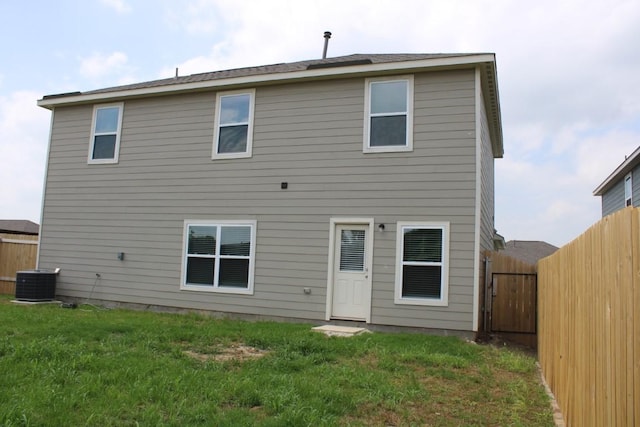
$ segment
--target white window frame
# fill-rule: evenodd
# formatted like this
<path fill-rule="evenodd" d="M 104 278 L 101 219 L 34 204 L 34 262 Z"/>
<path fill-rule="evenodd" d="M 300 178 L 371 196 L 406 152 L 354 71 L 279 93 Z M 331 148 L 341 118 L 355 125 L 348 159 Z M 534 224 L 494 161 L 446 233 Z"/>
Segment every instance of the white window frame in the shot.
<path fill-rule="evenodd" d="M 623 185 L 624 185 L 624 205 L 625 207 L 632 206 L 633 206 L 633 184 L 632 173 L 628 173 L 625 177 Z M 627 182 L 629 182 L 629 186 L 627 186 Z"/>
<path fill-rule="evenodd" d="M 365 79 L 365 109 L 364 130 L 363 153 L 404 152 L 413 151 L 413 127 L 414 105 L 414 75 L 404 75 L 401 76 L 370 78 Z M 401 146 L 370 146 L 371 118 L 377 116 L 371 113 L 371 91 L 374 83 L 394 82 L 395 81 L 407 81 L 407 107 L 406 112 L 379 114 L 379 116 L 400 115 L 406 115 L 406 144 Z"/>
<path fill-rule="evenodd" d="M 212 160 L 221 159 L 248 158 L 252 157 L 253 128 L 255 104 L 255 89 L 246 89 L 242 90 L 219 92 L 216 95 L 215 118 L 212 156 Z M 248 125 L 247 136 L 247 143 L 245 152 L 229 153 L 218 153 L 218 143 L 220 132 L 221 102 L 224 97 L 235 96 L 238 95 L 249 95 L 250 99 L 249 106 L 249 116 L 247 122 L 241 122 L 231 124 L 233 125 Z"/>
<path fill-rule="evenodd" d="M 94 106 L 93 111 L 90 142 L 89 146 L 88 161 L 89 164 L 114 164 L 118 163 L 122 126 L 122 122 L 124 106 L 124 103 L 99 104 Z M 98 110 L 108 108 L 113 108 L 117 107 L 119 110 L 117 128 L 115 133 L 116 137 L 114 151 L 114 157 L 105 159 L 94 159 L 93 156 L 96 136 L 107 135 L 112 135 L 114 132 L 96 133 L 97 115 Z"/>
<path fill-rule="evenodd" d="M 255 258 L 257 221 L 253 220 L 185 220 L 184 225 L 182 265 L 180 284 L 180 289 L 182 290 L 236 294 L 249 295 L 253 295 L 254 291 Z M 228 225 L 239 226 L 248 226 L 251 230 L 251 241 L 249 259 L 248 285 L 247 288 L 218 287 L 218 281 L 220 270 L 219 265 L 220 259 L 225 258 L 225 255 L 221 255 L 217 249 L 215 254 L 206 257 L 215 259 L 215 269 L 216 273 L 212 286 L 188 284 L 186 282 L 188 253 L 189 235 L 189 230 L 191 226 L 216 226 L 218 238 L 216 240 L 217 248 L 219 250 L 221 228 Z M 238 258 L 236 255 L 230 258 Z"/>
<path fill-rule="evenodd" d="M 395 295 L 394 302 L 397 304 L 416 305 L 435 306 L 448 306 L 449 272 L 450 222 L 398 222 L 396 231 L 397 235 L 396 244 L 396 266 Z M 403 261 L 404 251 L 404 230 L 413 228 L 424 229 L 438 229 L 442 230 L 442 259 L 440 263 L 426 262 L 415 262 Z M 404 265 L 440 265 L 442 269 L 441 274 L 441 289 L 440 298 L 412 297 L 402 297 L 402 291 L 403 269 Z"/>

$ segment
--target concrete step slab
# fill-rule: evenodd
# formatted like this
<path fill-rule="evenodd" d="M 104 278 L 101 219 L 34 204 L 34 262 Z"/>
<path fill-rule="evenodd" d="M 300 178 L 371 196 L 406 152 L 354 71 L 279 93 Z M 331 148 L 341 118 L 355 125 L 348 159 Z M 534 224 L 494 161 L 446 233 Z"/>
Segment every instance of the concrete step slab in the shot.
<path fill-rule="evenodd" d="M 312 330 L 323 333 L 328 336 L 350 337 L 358 334 L 371 332 L 365 328 L 357 327 L 352 327 L 333 325 L 323 325 L 321 326 L 313 327 Z"/>

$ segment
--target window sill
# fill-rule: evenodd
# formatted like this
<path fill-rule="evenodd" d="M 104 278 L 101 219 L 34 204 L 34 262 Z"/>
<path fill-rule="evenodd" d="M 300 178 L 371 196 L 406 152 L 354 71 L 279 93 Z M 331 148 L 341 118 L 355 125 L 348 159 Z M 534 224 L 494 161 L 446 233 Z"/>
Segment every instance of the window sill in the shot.
<path fill-rule="evenodd" d="M 243 153 L 235 153 L 213 154 L 212 156 L 212 160 L 236 159 L 243 158 L 251 158 L 253 154 L 245 152 Z"/>
<path fill-rule="evenodd" d="M 398 305 L 408 305 L 425 306 L 448 307 L 448 301 L 442 299 L 420 298 L 396 298 L 394 299 L 394 303 Z"/>
<path fill-rule="evenodd" d="M 366 154 L 371 153 L 381 153 L 404 152 L 412 152 L 413 148 L 410 146 L 382 146 L 378 147 L 365 147 L 362 152 Z"/>
<path fill-rule="evenodd" d="M 118 164 L 118 160 L 116 159 L 101 159 L 97 160 L 92 159 L 88 160 L 87 164 L 91 165 L 100 164 Z"/>
<path fill-rule="evenodd" d="M 209 293 L 220 293 L 242 295 L 253 295 L 253 289 L 251 288 L 243 289 L 245 288 L 231 288 L 217 287 L 202 285 L 181 285 L 180 290 L 183 291 L 208 292 Z"/>

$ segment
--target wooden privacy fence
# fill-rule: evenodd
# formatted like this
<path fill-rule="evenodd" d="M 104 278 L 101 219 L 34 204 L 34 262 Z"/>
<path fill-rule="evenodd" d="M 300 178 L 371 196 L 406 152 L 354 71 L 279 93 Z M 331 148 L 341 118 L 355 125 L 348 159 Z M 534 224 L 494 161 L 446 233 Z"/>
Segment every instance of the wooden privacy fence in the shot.
<path fill-rule="evenodd" d="M 15 294 L 16 271 L 35 269 L 36 264 L 37 251 L 38 243 L 38 236 L 4 234 L 0 234 L 0 294 Z"/>
<path fill-rule="evenodd" d="M 538 319 L 538 355 L 543 374 L 555 395 L 568 426 L 640 426 L 640 209 L 629 207 L 604 218 L 572 242 L 538 263 L 539 296 Z"/>

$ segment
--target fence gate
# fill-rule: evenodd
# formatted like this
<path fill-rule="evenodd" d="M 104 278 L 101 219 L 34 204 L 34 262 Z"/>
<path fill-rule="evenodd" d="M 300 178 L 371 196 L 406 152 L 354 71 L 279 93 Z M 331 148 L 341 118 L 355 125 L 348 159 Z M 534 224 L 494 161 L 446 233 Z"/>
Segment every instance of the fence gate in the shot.
<path fill-rule="evenodd" d="M 491 293 L 492 298 L 491 307 L 491 323 L 490 328 L 492 332 L 514 333 L 521 334 L 536 334 L 537 312 L 537 275 L 533 273 L 492 273 Z"/>

